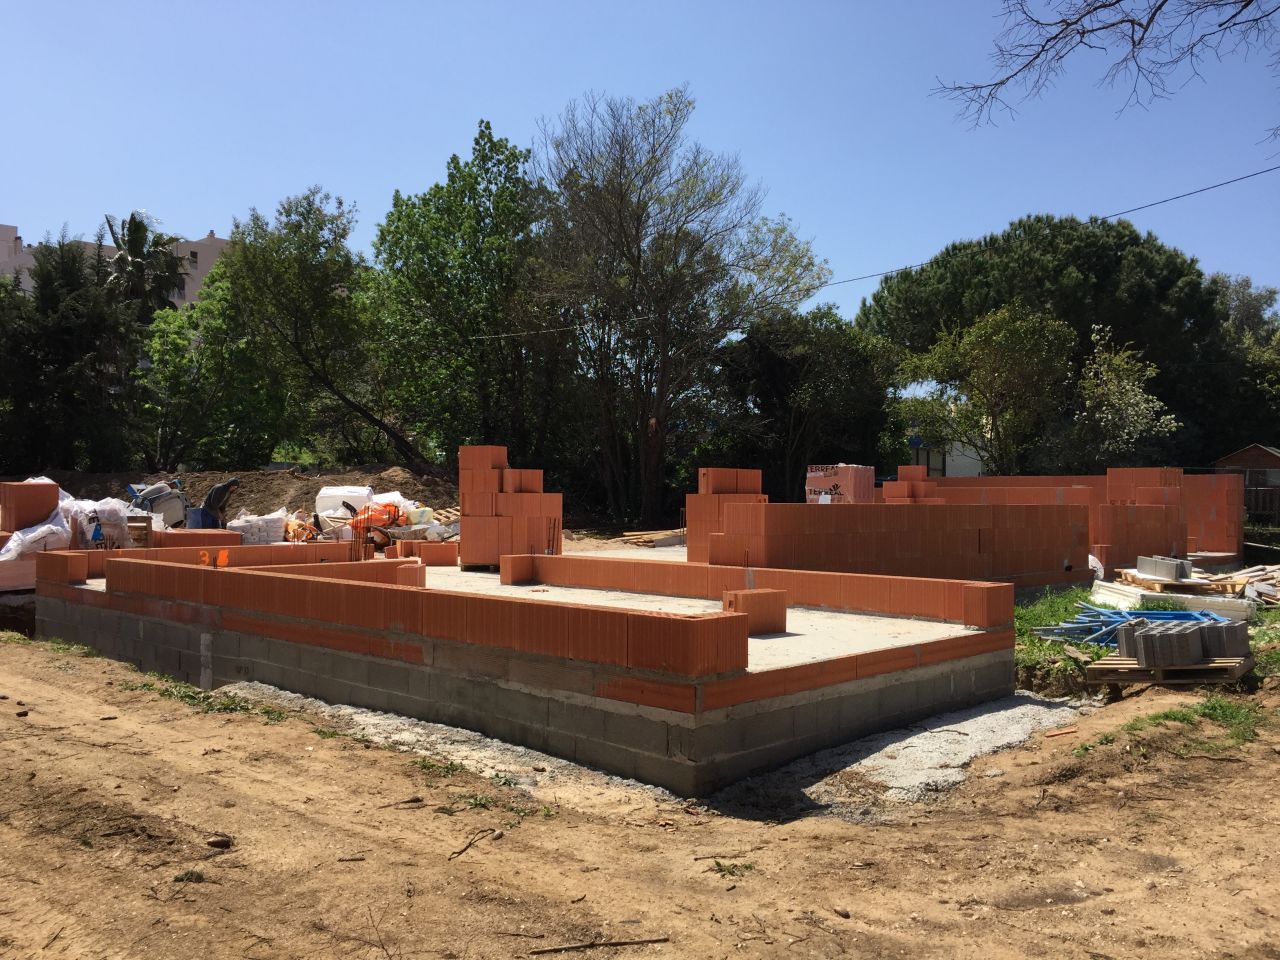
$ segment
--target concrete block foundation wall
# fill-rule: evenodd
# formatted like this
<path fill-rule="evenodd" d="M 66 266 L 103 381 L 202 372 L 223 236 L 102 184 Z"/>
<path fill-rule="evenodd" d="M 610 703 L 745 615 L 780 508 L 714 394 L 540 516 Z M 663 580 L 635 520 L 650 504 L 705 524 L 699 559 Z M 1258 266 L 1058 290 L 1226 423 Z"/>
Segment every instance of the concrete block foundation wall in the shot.
<path fill-rule="evenodd" d="M 568 665 L 556 671 L 512 650 L 484 656 L 475 649 L 445 642 L 404 639 L 422 652 L 421 660 L 399 660 L 267 635 L 242 623 L 202 622 L 203 611 L 189 610 L 175 620 L 171 609 L 120 611 L 52 595 L 47 588 L 38 599 L 38 634 L 88 645 L 111 657 L 209 689 L 233 682 L 254 680 L 322 699 L 463 727 L 691 796 L 705 795 L 740 778 L 874 731 L 1007 694 L 1013 686 L 1013 650 L 993 650 L 946 661 L 904 664 L 901 669 L 842 677 L 822 686 L 788 692 L 781 686 L 682 692 L 637 680 L 625 683 L 602 676 L 590 665 Z"/>
<path fill-rule="evenodd" d="M 745 670 L 746 615 L 721 613 L 681 616 L 336 580 L 231 565 L 217 566 L 115 557 L 106 563 L 106 588 L 78 582 L 87 576 L 87 552 L 48 553 L 37 588 L 38 630 L 206 687 L 249 678 L 326 699 L 464 726 L 691 795 L 706 793 L 740 777 L 864 733 L 942 710 L 1007 694 L 1013 687 L 1013 633 L 1006 624 L 926 642 L 753 673 Z M 1001 597 L 1008 587 L 958 584 L 995 589 L 970 595 Z M 526 558 L 552 567 L 562 557 Z M 413 564 L 383 564 L 380 569 L 402 569 Z"/>

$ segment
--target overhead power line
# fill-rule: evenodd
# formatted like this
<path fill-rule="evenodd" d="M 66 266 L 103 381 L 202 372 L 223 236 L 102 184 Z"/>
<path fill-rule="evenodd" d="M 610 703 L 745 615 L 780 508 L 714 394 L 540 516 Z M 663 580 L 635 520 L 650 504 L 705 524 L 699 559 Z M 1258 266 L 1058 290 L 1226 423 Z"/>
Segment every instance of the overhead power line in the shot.
<path fill-rule="evenodd" d="M 1201 194 L 1280 170 L 1280 164 L 1263 169 L 1106 215 L 1088 217 L 1087 223 L 1096 224 Z M 952 256 L 960 255 L 943 252 L 925 261 L 905 266 L 827 282 L 815 287 L 813 292 L 834 286 L 881 278 L 924 267 Z M 577 329 L 580 325 L 570 325 L 531 331 L 520 331 L 498 334 L 480 335 L 468 338 L 472 340 L 497 339 L 521 336 L 528 336 Z M 1016 237 L 1007 242 L 1014 243 L 1026 238 Z"/>
<path fill-rule="evenodd" d="M 1093 224 L 1111 220 L 1125 215 L 1183 199 L 1279 170 L 1280 164 L 1258 171 L 1130 208 L 1107 215 L 1090 217 L 1087 222 Z M 923 267 L 945 257 L 943 253 L 919 263 L 849 278 L 827 282 L 815 289 L 879 278 Z"/>

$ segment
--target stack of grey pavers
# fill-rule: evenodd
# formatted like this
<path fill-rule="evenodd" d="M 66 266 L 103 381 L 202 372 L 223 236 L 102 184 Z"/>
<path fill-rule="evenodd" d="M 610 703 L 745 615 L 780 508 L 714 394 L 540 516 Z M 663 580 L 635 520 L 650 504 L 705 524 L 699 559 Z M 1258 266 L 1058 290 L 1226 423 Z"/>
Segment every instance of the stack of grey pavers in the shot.
<path fill-rule="evenodd" d="M 1190 561 L 1160 556 L 1153 556 L 1149 557 L 1139 556 L 1137 560 L 1137 573 L 1143 576 L 1174 581 L 1192 578 L 1192 567 Z"/>
<path fill-rule="evenodd" d="M 1118 627 L 1116 633 L 1119 656 L 1135 660 L 1143 667 L 1164 667 L 1194 664 L 1206 659 L 1231 659 L 1244 658 L 1250 655 L 1247 624 L 1241 621 L 1213 622 L 1132 620 Z"/>
<path fill-rule="evenodd" d="M 1251 655 L 1247 623 L 1240 621 L 1200 623 L 1200 634 L 1205 659 L 1230 659 L 1245 658 Z"/>

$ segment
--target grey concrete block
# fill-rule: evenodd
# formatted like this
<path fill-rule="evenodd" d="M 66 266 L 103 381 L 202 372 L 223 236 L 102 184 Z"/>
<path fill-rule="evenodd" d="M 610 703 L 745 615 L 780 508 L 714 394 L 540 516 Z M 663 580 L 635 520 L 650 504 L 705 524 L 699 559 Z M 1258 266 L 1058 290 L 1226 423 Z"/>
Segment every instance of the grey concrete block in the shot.
<path fill-rule="evenodd" d="M 658 785 L 684 796 L 694 796 L 706 791 L 701 790 L 698 781 L 698 766 L 673 757 L 638 754 L 632 758 L 632 776 L 642 782 Z"/>
<path fill-rule="evenodd" d="M 273 638 L 267 638 L 267 658 L 272 662 L 291 670 L 302 670 L 301 659 L 301 650 L 305 649 L 303 645 Z"/>
<path fill-rule="evenodd" d="M 370 686 L 369 671 L 371 660 L 363 656 L 335 651 L 330 651 L 329 668 L 332 675 L 349 683 L 364 686 Z"/>
<path fill-rule="evenodd" d="M 599 709 L 557 699 L 551 699 L 548 704 L 547 723 L 551 728 L 578 736 L 599 739 L 604 737 L 604 713 Z"/>
<path fill-rule="evenodd" d="M 410 669 L 409 665 L 398 661 L 390 661 L 374 660 L 367 664 L 368 685 L 389 693 L 408 694 L 410 685 L 409 678 Z"/>
<path fill-rule="evenodd" d="M 611 744 L 628 749 L 662 756 L 666 755 L 668 744 L 667 723 L 635 715 L 609 712 L 604 715 L 604 739 Z"/>
<path fill-rule="evenodd" d="M 331 676 L 320 676 L 312 674 L 306 674 L 301 681 L 312 688 L 305 693 L 331 704 L 350 704 L 352 697 L 352 686 L 349 682 L 337 679 Z"/>
<path fill-rule="evenodd" d="M 635 778 L 635 753 L 595 739 L 577 737 L 574 746 L 574 758 L 575 762 L 603 770 L 616 775 L 631 778 Z"/>
<path fill-rule="evenodd" d="M 262 662 L 269 662 L 273 661 L 271 646 L 269 639 L 265 637 L 251 634 L 238 634 L 239 656 L 246 659 Z"/>
<path fill-rule="evenodd" d="M 332 653 L 328 650 L 323 648 L 302 646 L 299 651 L 299 668 L 304 672 L 320 676 L 333 676 L 332 661 Z M 242 637 L 242 650 L 244 649 Z"/>
<path fill-rule="evenodd" d="M 415 700 L 426 702 L 431 702 L 433 698 L 431 686 L 433 673 L 430 669 L 419 666 L 412 666 L 407 670 L 408 686 L 408 696 Z"/>

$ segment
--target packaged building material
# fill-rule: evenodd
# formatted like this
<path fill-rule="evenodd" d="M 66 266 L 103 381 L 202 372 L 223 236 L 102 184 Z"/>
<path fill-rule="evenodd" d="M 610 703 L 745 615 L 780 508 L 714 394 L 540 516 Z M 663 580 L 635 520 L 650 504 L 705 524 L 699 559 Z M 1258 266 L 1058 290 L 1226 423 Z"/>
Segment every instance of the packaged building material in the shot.
<path fill-rule="evenodd" d="M 283 507 L 271 514 L 256 517 L 243 511 L 239 517 L 227 523 L 227 529 L 241 534 L 243 545 L 257 545 L 279 543 L 285 541 L 285 529 L 288 513 Z"/>
<path fill-rule="evenodd" d="M 343 505 L 345 501 L 358 511 L 375 496 L 373 487 L 348 485 L 346 486 L 328 486 L 321 488 L 316 497 L 315 510 L 316 514 L 325 514 L 341 512 L 349 516 Z"/>
<path fill-rule="evenodd" d="M 874 503 L 875 491 L 874 467 L 843 463 L 833 465 L 811 465 L 807 468 L 806 481 L 806 503 Z"/>

